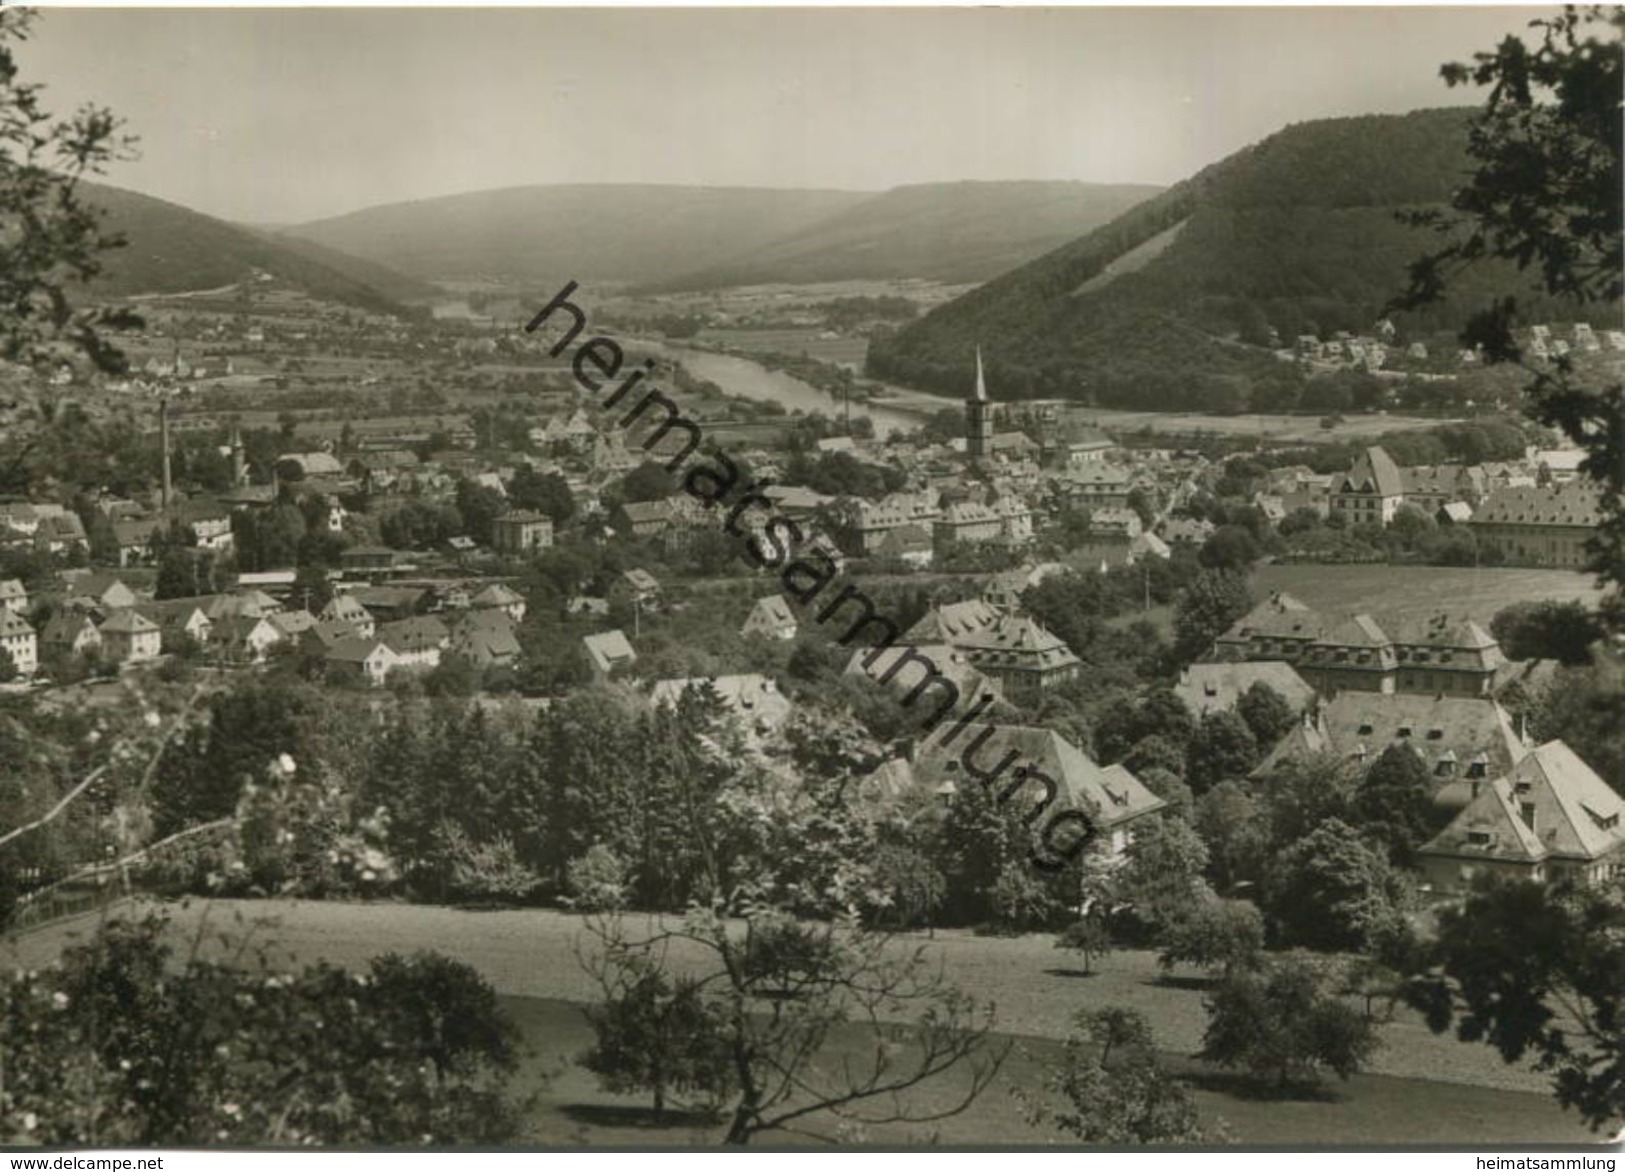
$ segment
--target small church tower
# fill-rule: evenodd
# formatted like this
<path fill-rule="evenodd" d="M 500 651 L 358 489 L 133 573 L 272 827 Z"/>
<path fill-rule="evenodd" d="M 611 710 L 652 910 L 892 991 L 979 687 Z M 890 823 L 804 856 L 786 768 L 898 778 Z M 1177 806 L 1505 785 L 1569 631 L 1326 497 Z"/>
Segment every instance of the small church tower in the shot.
<path fill-rule="evenodd" d="M 975 464 L 985 460 L 992 451 L 994 433 L 993 404 L 989 401 L 986 389 L 981 355 L 979 345 L 976 351 L 976 375 L 973 395 L 966 400 L 966 449 L 969 459 Z"/>
<path fill-rule="evenodd" d="M 247 473 L 244 444 L 237 426 L 233 425 L 230 436 L 231 479 L 234 489 L 247 483 Z"/>

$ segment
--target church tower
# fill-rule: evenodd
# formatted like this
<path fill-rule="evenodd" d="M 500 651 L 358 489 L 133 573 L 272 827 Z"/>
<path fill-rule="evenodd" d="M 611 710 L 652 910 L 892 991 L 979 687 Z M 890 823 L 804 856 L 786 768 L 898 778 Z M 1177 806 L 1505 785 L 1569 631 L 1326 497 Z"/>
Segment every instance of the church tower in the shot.
<path fill-rule="evenodd" d="M 994 432 L 993 405 L 989 400 L 986 389 L 981 355 L 979 345 L 976 351 L 976 373 L 974 393 L 966 402 L 966 449 L 969 459 L 975 464 L 985 460 L 991 452 Z"/>

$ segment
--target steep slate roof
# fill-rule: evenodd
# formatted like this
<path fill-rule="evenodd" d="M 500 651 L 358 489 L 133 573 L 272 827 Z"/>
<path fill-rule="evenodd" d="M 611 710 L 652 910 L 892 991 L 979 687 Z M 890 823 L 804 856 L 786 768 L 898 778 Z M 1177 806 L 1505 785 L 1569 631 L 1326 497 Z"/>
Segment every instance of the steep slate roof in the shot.
<path fill-rule="evenodd" d="M 292 610 L 278 612 L 265 617 L 284 637 L 295 637 L 316 626 L 318 620 L 307 610 L 300 608 Z"/>
<path fill-rule="evenodd" d="M 1280 591 L 1260 603 L 1240 619 L 1221 637 L 1221 641 L 1247 641 L 1256 635 L 1266 638 L 1312 641 L 1320 638 L 1327 626 L 1327 620 L 1291 595 Z"/>
<path fill-rule="evenodd" d="M 1000 612 L 980 598 L 933 607 L 907 632 L 906 641 L 913 643 L 930 642 L 934 643 L 957 642 L 971 632 L 990 626 L 997 621 Z"/>
<path fill-rule="evenodd" d="M 435 616 L 426 615 L 408 618 L 382 624 L 376 634 L 394 649 L 401 652 L 424 650 L 443 647 L 450 639 L 451 633 L 447 625 Z"/>
<path fill-rule="evenodd" d="M 685 692 L 709 685 L 728 712 L 751 734 L 768 733 L 778 728 L 790 715 L 792 707 L 790 702 L 769 678 L 758 672 L 722 676 L 664 679 L 655 682 L 650 693 L 650 703 L 655 706 L 675 706 Z"/>
<path fill-rule="evenodd" d="M 1544 743 L 1524 757 L 1509 774 L 1515 801 L 1532 803 L 1535 808 L 1535 832 L 1549 853 L 1577 859 L 1597 859 L 1625 846 L 1625 801 L 1561 740 Z"/>
<path fill-rule="evenodd" d="M 747 618 L 747 623 L 755 620 L 779 627 L 796 625 L 796 620 L 786 600 L 781 595 L 770 595 L 757 600 Z"/>
<path fill-rule="evenodd" d="M 1005 652 L 1010 653 L 1012 663 L 1020 662 L 1043 667 L 1057 667 L 1081 662 L 1064 642 L 1033 619 L 1023 615 L 999 615 L 992 625 L 971 631 L 954 641 L 956 645 L 981 654 L 985 665 L 992 666 L 995 658 L 988 653 Z"/>
<path fill-rule="evenodd" d="M 1419 849 L 1419 853 L 1534 864 L 1547 856 L 1546 849 L 1534 832 L 1524 823 L 1517 810 L 1512 782 L 1504 777 L 1482 786 L 1477 796 L 1436 836 Z"/>
<path fill-rule="evenodd" d="M 347 594 L 335 594 L 323 609 L 320 617 L 329 620 L 336 620 L 354 623 L 365 623 L 373 621 L 373 617 L 357 599 Z"/>
<path fill-rule="evenodd" d="M 1598 490 L 1585 481 L 1577 480 L 1567 484 L 1551 487 L 1505 487 L 1492 492 L 1473 515 L 1471 524 L 1529 524 L 1596 528 L 1601 522 L 1601 496 Z"/>
<path fill-rule="evenodd" d="M 470 601 L 470 605 L 477 608 L 502 608 L 526 602 L 524 596 L 502 583 L 491 583 L 475 594 Z"/>
<path fill-rule="evenodd" d="M 109 632 L 132 635 L 139 635 L 159 632 L 159 626 L 132 608 L 122 608 L 113 611 L 101 625 L 100 629 L 104 634 Z"/>
<path fill-rule="evenodd" d="M 92 636 L 99 639 L 99 632 L 86 614 L 77 611 L 59 610 L 54 614 L 45 627 L 42 638 L 45 643 L 72 645 L 88 627 Z"/>
<path fill-rule="evenodd" d="M 1162 809 L 1167 803 L 1149 791 L 1132 773 L 1118 765 L 1103 769 L 1067 739 L 1050 729 L 998 724 L 973 757 L 973 763 L 989 770 L 1013 749 L 1018 755 L 1018 764 L 1030 762 L 1057 782 L 1058 792 L 1054 809 L 1081 809 L 1091 814 L 1104 828 Z M 926 782 L 953 781 L 956 789 L 978 783 L 960 767 L 960 757 L 966 747 L 959 741 L 943 747 L 934 736 L 923 743 L 918 757 L 919 773 Z M 1039 795 L 1037 787 L 1028 785 L 1014 801 L 1036 801 Z M 1000 791 L 1014 782 L 1014 767 L 993 782 Z"/>
<path fill-rule="evenodd" d="M 1418 750 L 1431 773 L 1446 753 L 1453 753 L 1463 775 L 1467 765 L 1481 753 L 1487 758 L 1487 777 L 1507 772 L 1527 751 L 1505 710 L 1491 698 L 1397 694 L 1345 690 L 1323 708 L 1322 714 L 1331 749 L 1347 758 L 1364 745 L 1368 762 L 1373 762 L 1392 743 L 1403 742 Z"/>
<path fill-rule="evenodd" d="M 1403 479 L 1398 467 L 1382 447 L 1374 446 L 1365 450 L 1356 460 L 1340 482 L 1339 489 L 1343 492 L 1374 492 L 1384 497 L 1402 495 L 1404 490 Z"/>
<path fill-rule="evenodd" d="M 1290 664 L 1279 661 L 1258 660 L 1227 663 L 1195 663 L 1183 672 L 1173 691 L 1198 718 L 1207 713 L 1229 711 L 1256 682 L 1266 684 L 1296 710 L 1306 707 L 1315 697 L 1315 691 Z"/>
<path fill-rule="evenodd" d="M 899 693 L 899 698 L 905 697 L 927 677 L 928 668 L 917 659 L 922 656 L 929 659 L 942 676 L 959 690 L 962 703 L 969 704 L 989 692 L 1002 699 L 1002 685 L 980 671 L 964 653 L 948 645 L 940 644 L 900 645 L 878 650 L 865 648 L 854 651 L 845 669 L 845 674 L 866 676 L 879 684 L 895 666 L 896 671 L 884 685 Z M 918 703 L 923 711 L 932 711 L 942 703 L 943 694 L 939 688 L 921 694 Z M 898 666 L 899 661 L 908 657 L 911 650 L 916 656 L 903 666 Z M 875 657 L 872 664 L 866 666 L 865 661 L 871 654 Z"/>
<path fill-rule="evenodd" d="M 393 657 L 394 651 L 381 639 L 353 635 L 340 640 L 328 649 L 326 657 L 329 661 L 359 664 L 369 660 L 380 648 Z"/>
<path fill-rule="evenodd" d="M 7 636 L 13 636 L 34 633 L 32 626 L 21 616 L 10 610 L 0 609 L 0 635 Z"/>
<path fill-rule="evenodd" d="M 876 546 L 875 551 L 878 555 L 898 557 L 910 553 L 930 552 L 934 547 L 931 535 L 920 523 L 905 523 L 888 530 Z"/>

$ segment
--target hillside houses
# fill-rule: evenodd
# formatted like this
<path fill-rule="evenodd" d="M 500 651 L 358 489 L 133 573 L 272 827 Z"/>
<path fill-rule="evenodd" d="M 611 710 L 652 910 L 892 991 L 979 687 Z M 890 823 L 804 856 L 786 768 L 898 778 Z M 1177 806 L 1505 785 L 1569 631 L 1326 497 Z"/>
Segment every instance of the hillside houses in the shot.
<path fill-rule="evenodd" d="M 1441 804 L 1460 804 L 1447 787 L 1452 783 L 1487 779 L 1508 772 L 1528 749 L 1506 710 L 1488 697 L 1434 696 L 1346 691 L 1312 711 L 1271 750 L 1255 772 L 1265 775 L 1281 763 L 1329 753 L 1362 769 L 1374 763 L 1390 745 L 1401 745 L 1415 752 L 1438 787 Z"/>
<path fill-rule="evenodd" d="M 1589 482 L 1579 481 L 1549 486 L 1505 487 L 1492 491 L 1474 513 L 1469 524 L 1481 544 L 1497 551 L 1506 564 L 1579 569 L 1589 564 L 1588 542 L 1595 536 L 1602 519 L 1600 492 Z"/>
<path fill-rule="evenodd" d="M 21 614 L 14 610 L 0 608 L 0 648 L 17 674 L 30 677 L 37 671 L 39 664 L 39 641 L 36 631 Z"/>
<path fill-rule="evenodd" d="M 923 739 L 911 764 L 917 780 L 950 800 L 971 788 L 1013 789 L 1012 801 L 1021 809 L 1031 809 L 1049 801 L 1046 818 L 1061 810 L 1077 810 L 1086 814 L 1097 828 L 1108 859 L 1122 859 L 1137 825 L 1167 805 L 1122 765 L 1100 766 L 1067 738 L 1050 729 L 1006 724 L 987 726 L 976 742 L 974 753 L 966 753 L 959 744 L 943 745 L 937 736 Z M 1021 773 L 1003 774 L 1016 760 L 1023 763 Z"/>
<path fill-rule="evenodd" d="M 1625 800 L 1559 740 L 1534 748 L 1503 774 L 1471 784 L 1469 801 L 1445 829 L 1417 850 L 1423 875 L 1439 890 L 1461 890 L 1483 873 L 1541 881 L 1570 877 L 1590 886 L 1605 883 L 1625 874 Z"/>
<path fill-rule="evenodd" d="M 1329 499 L 1330 513 L 1341 517 L 1350 525 L 1358 524 L 1384 526 L 1391 522 L 1404 498 L 1404 480 L 1399 468 L 1383 448 L 1376 446 L 1366 449 L 1343 476 L 1335 480 Z"/>
<path fill-rule="evenodd" d="M 1489 696 L 1505 658 L 1493 637 L 1474 621 L 1439 615 L 1417 622 L 1394 623 L 1392 634 L 1369 615 L 1330 616 L 1315 612 L 1287 593 L 1276 593 L 1255 607 L 1216 640 L 1211 658 L 1216 661 L 1279 660 L 1290 664 L 1307 682 L 1328 695 L 1344 690 Z"/>
<path fill-rule="evenodd" d="M 798 623 L 787 602 L 780 594 L 757 599 L 739 630 L 743 636 L 782 640 L 794 640 L 798 630 Z"/>
<path fill-rule="evenodd" d="M 1076 677 L 1081 662 L 1067 645 L 1034 620 L 1024 615 L 1004 613 L 979 599 L 932 608 L 906 634 L 903 641 L 912 645 L 945 643 L 964 655 L 979 671 L 1000 682 L 1008 696 L 1030 697 Z"/>

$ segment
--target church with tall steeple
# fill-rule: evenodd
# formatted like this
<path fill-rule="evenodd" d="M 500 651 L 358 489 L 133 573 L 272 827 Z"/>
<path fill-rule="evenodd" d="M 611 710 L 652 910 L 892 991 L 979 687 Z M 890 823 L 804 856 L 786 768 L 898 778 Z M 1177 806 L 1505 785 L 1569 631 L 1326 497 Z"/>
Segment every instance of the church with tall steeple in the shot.
<path fill-rule="evenodd" d="M 979 345 L 976 350 L 976 365 L 974 393 L 966 401 L 966 450 L 971 463 L 983 463 L 993 451 L 994 419 L 993 405 L 987 395 L 981 354 Z"/>

